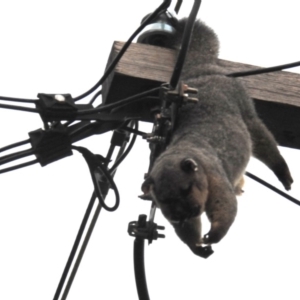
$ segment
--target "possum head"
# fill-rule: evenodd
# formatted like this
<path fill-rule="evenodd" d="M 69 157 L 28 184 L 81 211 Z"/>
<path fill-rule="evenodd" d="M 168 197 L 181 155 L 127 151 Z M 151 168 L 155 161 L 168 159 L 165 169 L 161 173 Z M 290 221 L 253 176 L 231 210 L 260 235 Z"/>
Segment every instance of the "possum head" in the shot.
<path fill-rule="evenodd" d="M 142 190 L 145 195 L 150 195 L 162 212 L 165 217 L 173 224 L 179 224 L 189 219 L 200 216 L 200 215 L 205 209 L 205 205 L 208 194 L 208 185 L 206 175 L 200 164 L 196 162 L 196 160 L 190 157 L 182 158 L 177 159 L 176 155 L 169 155 L 158 159 L 155 164 L 149 176 L 142 185 Z"/>

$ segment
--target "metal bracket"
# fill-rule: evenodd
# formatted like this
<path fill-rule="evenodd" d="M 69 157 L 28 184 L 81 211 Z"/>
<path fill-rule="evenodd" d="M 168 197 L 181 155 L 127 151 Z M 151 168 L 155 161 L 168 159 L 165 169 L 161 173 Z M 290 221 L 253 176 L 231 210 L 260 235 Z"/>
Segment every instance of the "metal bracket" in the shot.
<path fill-rule="evenodd" d="M 162 226 L 158 226 L 156 223 L 149 221 L 147 223 L 147 216 L 145 215 L 139 215 L 139 217 L 138 221 L 134 221 L 129 223 L 128 228 L 128 234 L 131 236 L 139 238 L 146 239 L 150 242 L 148 243 L 151 244 L 153 240 L 157 240 L 159 238 L 165 238 L 165 235 L 161 234 L 158 233 L 158 230 L 163 230 L 166 228 Z"/>

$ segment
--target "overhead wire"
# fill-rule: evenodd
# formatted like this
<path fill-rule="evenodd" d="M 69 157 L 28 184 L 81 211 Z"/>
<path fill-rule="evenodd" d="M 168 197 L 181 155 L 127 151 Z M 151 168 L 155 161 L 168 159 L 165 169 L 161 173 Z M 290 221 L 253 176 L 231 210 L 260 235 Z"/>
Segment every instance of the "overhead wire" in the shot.
<path fill-rule="evenodd" d="M 285 193 L 274 186 L 265 181 L 249 172 L 244 173 L 250 178 L 254 180 L 268 188 L 277 193 L 283 197 L 300 206 L 300 201 L 293 197 Z"/>
<path fill-rule="evenodd" d="M 244 77 L 249 76 L 262 74 L 275 72 L 278 71 L 282 71 L 282 70 L 296 67 L 300 66 L 300 61 L 296 62 L 295 62 L 287 64 L 275 66 L 267 68 L 261 68 L 253 70 L 237 72 L 227 74 L 226 76 L 231 77 Z"/>
<path fill-rule="evenodd" d="M 134 39 L 151 21 L 162 12 L 166 10 L 170 5 L 171 4 L 171 0 L 164 0 L 162 4 L 146 19 L 130 37 L 124 45 L 120 51 L 111 63 L 107 68 L 104 74 L 101 78 L 94 86 L 84 93 L 74 98 L 74 102 L 82 99 L 89 95 L 93 92 L 99 87 L 100 87 L 115 67 L 126 51 L 131 44 Z"/>

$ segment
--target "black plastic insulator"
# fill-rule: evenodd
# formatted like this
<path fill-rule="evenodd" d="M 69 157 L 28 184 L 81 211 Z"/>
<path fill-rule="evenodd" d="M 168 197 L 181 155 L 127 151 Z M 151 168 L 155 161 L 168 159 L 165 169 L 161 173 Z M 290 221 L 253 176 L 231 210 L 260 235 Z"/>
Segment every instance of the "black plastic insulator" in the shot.
<path fill-rule="evenodd" d="M 42 117 L 44 121 L 48 121 L 53 119 L 54 117 L 56 118 L 60 118 L 64 116 L 69 116 L 67 117 L 74 116 L 74 114 L 78 109 L 75 104 L 70 94 L 47 94 L 39 93 L 38 96 L 39 99 L 36 105 L 39 110 Z"/>
<path fill-rule="evenodd" d="M 67 130 L 64 126 L 60 125 L 48 130 L 44 130 L 40 129 L 30 132 L 29 131 L 30 141 L 33 151 L 42 167 L 48 164 L 68 156 L 71 156 L 73 153 L 71 149 L 71 141 L 69 135 L 67 134 Z"/>
<path fill-rule="evenodd" d="M 40 114 L 43 121 L 46 122 L 56 121 L 63 120 L 71 120 L 75 119 L 79 110 L 92 109 L 94 107 L 90 104 L 75 104 L 74 100 L 70 94 L 47 94 L 39 93 L 38 96 L 39 100 L 36 102 L 36 106 Z"/>

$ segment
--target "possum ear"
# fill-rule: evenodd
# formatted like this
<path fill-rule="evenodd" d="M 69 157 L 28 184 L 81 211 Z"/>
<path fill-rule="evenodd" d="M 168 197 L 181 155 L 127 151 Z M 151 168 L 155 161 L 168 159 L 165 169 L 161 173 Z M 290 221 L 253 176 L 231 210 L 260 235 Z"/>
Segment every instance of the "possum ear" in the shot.
<path fill-rule="evenodd" d="M 148 177 L 143 183 L 141 187 L 142 190 L 144 194 L 149 194 L 151 185 L 155 184 L 154 183 L 153 179 L 150 177 Z"/>
<path fill-rule="evenodd" d="M 144 182 L 141 187 L 142 190 L 144 194 L 139 196 L 139 198 L 143 199 L 144 200 L 153 200 L 151 195 L 150 192 L 151 185 L 155 184 L 154 183 L 153 179 L 150 177 L 148 177 Z"/>
<path fill-rule="evenodd" d="M 191 172 L 196 172 L 198 170 L 198 166 L 196 162 L 196 161 L 191 158 L 187 158 L 182 160 L 180 165 L 182 170 L 188 173 Z"/>

